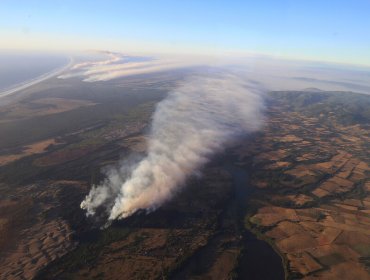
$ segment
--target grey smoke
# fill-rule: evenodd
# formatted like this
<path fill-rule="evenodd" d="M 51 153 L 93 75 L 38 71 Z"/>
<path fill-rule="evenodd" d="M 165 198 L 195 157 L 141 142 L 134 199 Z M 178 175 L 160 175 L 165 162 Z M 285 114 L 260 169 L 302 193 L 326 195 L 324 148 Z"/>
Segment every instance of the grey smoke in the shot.
<path fill-rule="evenodd" d="M 94 186 L 81 204 L 81 208 L 85 209 L 88 215 L 94 215 L 99 207 L 106 208 L 110 220 L 124 218 L 129 216 L 141 209 L 149 212 L 154 210 L 173 197 L 183 186 L 188 176 L 197 172 L 209 159 L 214 154 L 221 151 L 229 142 L 242 135 L 259 129 L 263 120 L 263 102 L 260 90 L 258 86 L 232 74 L 219 74 L 205 75 L 191 78 L 181 83 L 176 89 L 169 93 L 168 97 L 158 104 L 153 117 L 146 156 L 140 161 L 134 165 L 124 164 L 118 169 L 110 170 L 105 181 L 98 186 Z"/>

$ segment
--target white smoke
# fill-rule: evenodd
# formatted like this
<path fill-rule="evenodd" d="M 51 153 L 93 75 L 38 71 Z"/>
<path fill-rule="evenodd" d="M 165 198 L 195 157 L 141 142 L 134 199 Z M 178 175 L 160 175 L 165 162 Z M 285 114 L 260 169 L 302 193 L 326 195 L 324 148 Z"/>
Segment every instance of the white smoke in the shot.
<path fill-rule="evenodd" d="M 210 156 L 222 150 L 229 142 L 237 137 L 256 130 L 261 126 L 263 105 L 260 88 L 234 75 L 218 73 L 206 76 L 194 77 L 185 81 L 169 94 L 167 98 L 158 104 L 153 117 L 149 139 L 147 155 L 134 166 L 123 166 L 118 170 L 111 170 L 107 178 L 101 185 L 93 187 L 82 203 L 81 208 L 86 209 L 88 215 L 93 215 L 99 207 L 106 208 L 110 220 L 128 217 L 140 209 L 151 211 L 157 208 L 174 196 L 184 184 L 187 177 L 196 172 L 209 160 Z"/>
<path fill-rule="evenodd" d="M 58 78 L 64 79 L 76 77 L 82 77 L 84 82 L 89 82 L 106 81 L 123 77 L 141 74 L 145 74 L 182 68 L 191 67 L 197 65 L 203 65 L 202 59 L 197 59 L 199 60 L 169 57 L 154 58 L 141 56 L 139 57 L 130 56 L 119 53 L 105 52 L 104 59 L 76 63 L 69 71 L 58 76 Z"/>
<path fill-rule="evenodd" d="M 197 67 L 199 66 L 218 67 L 226 68 L 230 71 L 234 71 L 240 75 L 242 73 L 252 79 L 261 83 L 270 90 L 276 91 L 295 90 L 302 90 L 308 88 L 318 88 L 322 90 L 337 91 L 353 91 L 368 94 L 370 89 L 369 68 L 309 61 L 289 60 L 271 56 L 253 54 L 233 55 L 226 55 L 217 56 L 211 55 L 207 56 L 203 55 L 164 55 L 142 56 L 134 56 L 117 52 L 104 51 L 95 53 L 92 57 L 74 57 L 76 63 L 65 72 L 57 77 L 64 79 L 78 77 L 87 82 L 99 82 L 112 80 L 130 76 Z"/>

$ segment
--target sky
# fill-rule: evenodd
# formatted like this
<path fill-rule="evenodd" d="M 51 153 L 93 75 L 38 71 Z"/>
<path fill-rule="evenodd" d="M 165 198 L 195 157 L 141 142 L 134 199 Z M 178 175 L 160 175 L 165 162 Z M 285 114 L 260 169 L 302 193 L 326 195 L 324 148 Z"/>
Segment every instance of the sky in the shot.
<path fill-rule="evenodd" d="M 267 1 L 231 0 L 227 1 L 207 0 L 166 1 L 160 0 L 111 1 L 107 0 L 72 1 L 68 0 L 38 1 L 1 0 L 0 5 L 0 49 L 15 50 L 74 50 L 99 49 L 130 52 L 204 54 L 258 54 L 297 59 L 337 62 L 370 66 L 370 0 L 333 0 Z"/>

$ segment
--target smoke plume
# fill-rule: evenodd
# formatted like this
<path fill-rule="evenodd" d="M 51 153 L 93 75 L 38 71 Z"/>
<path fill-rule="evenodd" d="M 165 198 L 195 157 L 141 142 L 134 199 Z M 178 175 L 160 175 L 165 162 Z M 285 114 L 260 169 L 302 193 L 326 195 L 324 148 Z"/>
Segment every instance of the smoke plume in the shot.
<path fill-rule="evenodd" d="M 153 211 L 174 196 L 184 184 L 187 177 L 196 172 L 209 160 L 210 156 L 220 151 L 231 141 L 238 137 L 258 129 L 261 125 L 263 104 L 260 90 L 256 85 L 231 74 L 218 74 L 194 77 L 182 82 L 176 89 L 169 93 L 168 97 L 158 104 L 153 117 L 146 156 L 134 166 L 124 165 L 116 170 L 110 170 L 105 181 L 98 186 L 94 186 L 81 204 L 81 208 L 85 209 L 88 215 L 95 215 L 97 208 L 105 208 L 110 220 L 125 218 L 140 210 Z"/>

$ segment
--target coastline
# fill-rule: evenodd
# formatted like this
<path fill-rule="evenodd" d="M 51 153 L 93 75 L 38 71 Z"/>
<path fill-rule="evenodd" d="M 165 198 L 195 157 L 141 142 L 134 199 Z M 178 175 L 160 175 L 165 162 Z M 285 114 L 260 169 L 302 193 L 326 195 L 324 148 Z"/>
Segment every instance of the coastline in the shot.
<path fill-rule="evenodd" d="M 10 95 L 17 92 L 28 88 L 41 82 L 58 75 L 69 69 L 74 63 L 74 59 L 70 56 L 69 59 L 68 63 L 60 67 L 53 70 L 42 75 L 15 85 L 9 88 L 2 91 L 0 91 L 0 98 L 2 98 Z"/>

